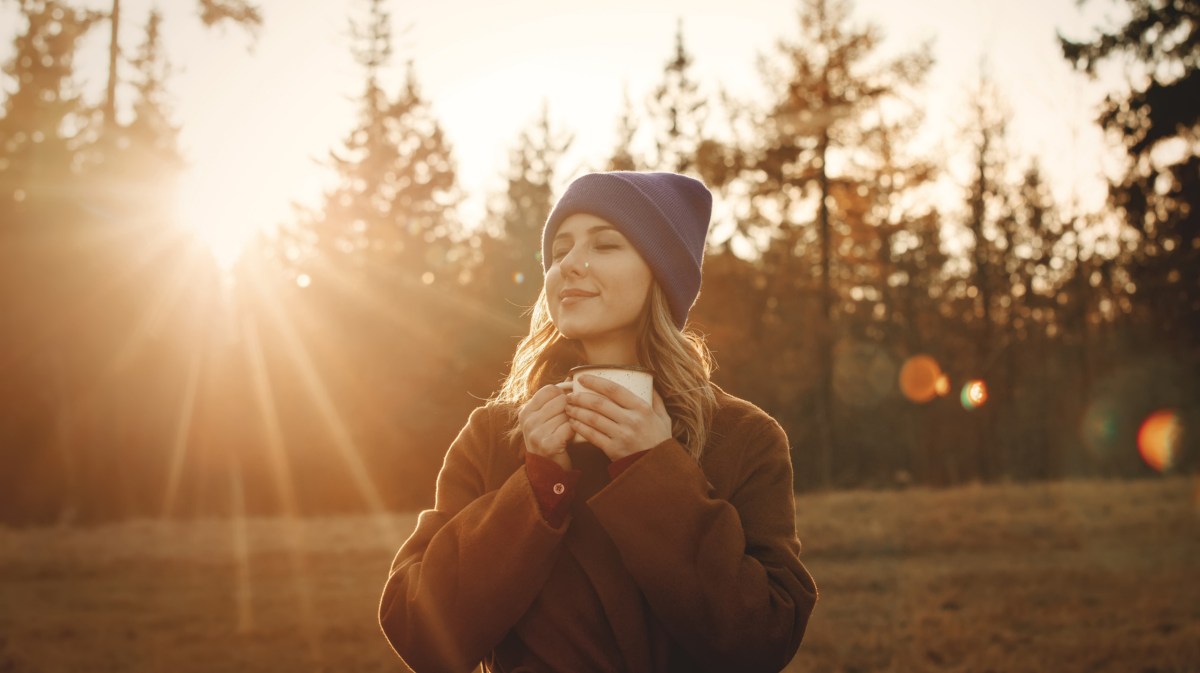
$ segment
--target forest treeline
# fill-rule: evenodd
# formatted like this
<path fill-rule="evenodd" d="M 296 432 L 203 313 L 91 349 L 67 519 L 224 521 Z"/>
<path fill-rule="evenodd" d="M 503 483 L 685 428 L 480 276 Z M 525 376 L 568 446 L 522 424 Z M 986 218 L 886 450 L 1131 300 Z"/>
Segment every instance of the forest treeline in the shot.
<path fill-rule="evenodd" d="M 171 82 L 161 15 L 81 8 L 72 0 L 15 0 L 21 24 L 4 65 L 0 165 L 0 522 L 27 523 L 156 516 L 322 513 L 427 507 L 444 452 L 471 410 L 496 389 L 540 286 L 539 236 L 573 140 L 567 124 L 554 121 L 552 97 L 513 143 L 503 192 L 492 194 L 481 221 L 465 222 L 453 148 L 420 84 L 419 63 L 395 64 L 389 2 L 366 0 L 348 45 L 363 73 L 355 122 L 331 142 L 326 165 L 338 178 L 317 207 L 302 208 L 274 234 L 263 234 L 227 269 L 177 222 L 173 195 L 185 165 L 168 101 Z M 1076 41 L 1061 37 L 1064 58 L 1085 78 L 1102 66 L 1126 68 L 1131 87 L 1111 93 L 1095 120 L 1124 159 L 1104 209 L 1090 212 L 1056 201 L 1035 160 L 1012 151 L 1002 93 L 983 75 L 960 100 L 967 126 L 941 141 L 971 159 L 972 172 L 956 207 L 936 206 L 933 192 L 945 162 L 914 149 L 922 123 L 923 82 L 934 62 L 926 46 L 884 57 L 882 29 L 856 19 L 847 0 L 801 0 L 794 37 L 764 36 L 764 102 L 737 101 L 695 75 L 683 28 L 665 37 L 659 84 L 615 120 L 612 152 L 592 159 L 592 169 L 673 170 L 701 177 L 716 193 L 716 219 L 694 321 L 717 355 L 717 384 L 758 404 L 779 420 L 792 441 L 797 488 L 890 487 L 1196 470 L 1200 429 L 1200 3 L 1126 0 L 1129 20 Z M 249 40 L 273 27 L 248 0 L 197 0 L 189 17 Z M 102 99 L 88 99 L 75 67 L 81 39 L 103 34 L 110 54 Z M 400 86 L 383 85 L 393 72 L 404 72 Z"/>

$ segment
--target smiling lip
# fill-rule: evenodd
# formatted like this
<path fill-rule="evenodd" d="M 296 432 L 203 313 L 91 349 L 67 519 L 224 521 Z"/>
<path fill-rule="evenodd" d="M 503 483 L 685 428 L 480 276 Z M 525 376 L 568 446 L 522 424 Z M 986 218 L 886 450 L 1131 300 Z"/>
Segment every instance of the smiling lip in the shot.
<path fill-rule="evenodd" d="M 589 298 L 598 296 L 598 293 L 585 291 L 576 289 L 568 289 L 560 292 L 559 295 L 560 301 L 564 304 L 569 304 Z"/>

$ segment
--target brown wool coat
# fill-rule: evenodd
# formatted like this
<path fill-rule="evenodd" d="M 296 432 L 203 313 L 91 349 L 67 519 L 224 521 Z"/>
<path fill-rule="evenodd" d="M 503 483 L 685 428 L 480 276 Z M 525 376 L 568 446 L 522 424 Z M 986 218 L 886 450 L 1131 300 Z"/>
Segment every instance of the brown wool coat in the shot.
<path fill-rule="evenodd" d="M 795 532 L 791 465 L 787 438 L 776 422 L 752 404 L 717 391 L 719 407 L 699 466 L 674 439 L 661 443 L 610 482 L 606 457 L 592 445 L 571 445 L 572 466 L 584 472 L 567 521 L 557 530 L 544 521 L 524 468 L 521 438 L 505 439 L 512 410 L 494 405 L 476 409 L 448 452 L 437 483 L 435 508 L 421 513 L 417 528 L 396 555 L 380 604 L 380 625 L 395 650 L 416 672 L 469 671 L 483 660 L 486 671 L 540 672 L 780 671 L 797 651 L 818 595 L 814 582 L 798 557 L 800 545 Z"/>

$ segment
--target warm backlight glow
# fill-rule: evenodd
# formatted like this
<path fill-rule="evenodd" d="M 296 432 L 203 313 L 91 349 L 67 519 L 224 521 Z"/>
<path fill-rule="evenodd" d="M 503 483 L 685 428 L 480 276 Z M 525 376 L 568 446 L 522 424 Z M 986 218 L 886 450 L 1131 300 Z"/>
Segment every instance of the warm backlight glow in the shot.
<path fill-rule="evenodd" d="M 1176 413 L 1170 409 L 1156 411 L 1146 418 L 1139 429 L 1137 440 L 1139 453 L 1148 466 L 1159 472 L 1169 469 L 1173 465 L 1179 446 L 1183 428 Z"/>
<path fill-rule="evenodd" d="M 225 270 L 231 269 L 253 238 L 268 228 L 270 219 L 263 211 L 261 201 L 262 192 L 233 167 L 223 174 L 191 173 L 185 174 L 177 206 L 177 222 L 208 250 L 219 267 Z"/>
<path fill-rule="evenodd" d="M 963 407 L 968 410 L 972 410 L 980 407 L 987 401 L 988 395 L 986 384 L 981 380 L 971 380 L 966 383 L 962 389 L 961 400 Z"/>
<path fill-rule="evenodd" d="M 914 402 L 925 403 L 931 400 L 936 396 L 946 394 L 950 388 L 948 380 L 941 370 L 939 364 L 931 356 L 920 354 L 909 358 L 902 366 L 899 377 L 899 386 L 905 397 Z"/>

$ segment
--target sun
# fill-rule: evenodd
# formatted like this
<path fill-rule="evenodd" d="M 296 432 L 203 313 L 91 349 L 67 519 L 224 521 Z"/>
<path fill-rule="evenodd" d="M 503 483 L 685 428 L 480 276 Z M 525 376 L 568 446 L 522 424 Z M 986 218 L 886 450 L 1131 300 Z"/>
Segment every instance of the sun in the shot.
<path fill-rule="evenodd" d="M 258 183 L 243 175 L 236 165 L 222 168 L 194 169 L 182 178 L 176 205 L 176 221 L 182 228 L 208 251 L 217 265 L 226 272 L 232 270 L 251 241 L 272 226 L 270 216 L 262 208 L 263 192 Z"/>

